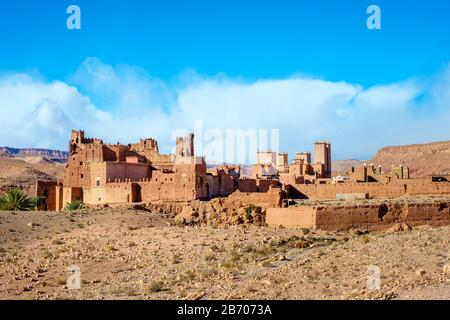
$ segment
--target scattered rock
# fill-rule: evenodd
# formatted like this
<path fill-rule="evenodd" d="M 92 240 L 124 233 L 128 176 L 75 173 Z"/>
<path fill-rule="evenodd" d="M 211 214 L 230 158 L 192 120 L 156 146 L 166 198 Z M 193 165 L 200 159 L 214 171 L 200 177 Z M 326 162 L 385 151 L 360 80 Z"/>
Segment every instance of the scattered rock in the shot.
<path fill-rule="evenodd" d="M 310 232 L 311 231 L 307 228 L 301 228 L 302 234 L 304 235 L 308 235 Z"/>
<path fill-rule="evenodd" d="M 392 233 L 404 231 L 411 231 L 412 229 L 412 227 L 406 223 L 398 223 L 394 225 L 385 231 L 387 232 L 385 233 Z"/>
<path fill-rule="evenodd" d="M 448 276 L 450 276 L 450 263 L 448 263 L 444 265 L 443 270 L 444 274 Z"/>
<path fill-rule="evenodd" d="M 421 277 L 425 275 L 426 273 L 426 271 L 425 270 L 420 268 L 421 269 L 417 269 L 415 273 L 416 273 L 417 276 Z"/>
<path fill-rule="evenodd" d="M 198 212 L 194 210 L 191 206 L 185 206 L 179 214 L 175 216 L 175 221 L 185 224 L 191 224 L 195 222 L 196 222 L 196 218 L 199 216 Z"/>
<path fill-rule="evenodd" d="M 288 261 L 288 259 L 285 255 L 281 255 L 278 257 L 278 261 Z"/>
<path fill-rule="evenodd" d="M 356 235 L 356 236 L 363 235 L 369 233 L 369 231 L 367 230 L 353 229 L 352 231 L 351 229 L 351 234 Z"/>

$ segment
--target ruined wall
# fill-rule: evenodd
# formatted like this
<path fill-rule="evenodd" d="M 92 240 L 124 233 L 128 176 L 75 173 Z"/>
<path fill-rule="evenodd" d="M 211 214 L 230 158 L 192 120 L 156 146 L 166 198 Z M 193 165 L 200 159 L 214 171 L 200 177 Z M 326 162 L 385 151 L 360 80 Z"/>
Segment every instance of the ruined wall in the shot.
<path fill-rule="evenodd" d="M 434 225 L 436 226 L 450 223 L 450 202 L 443 202 L 441 203 L 419 203 L 413 204 L 391 203 L 374 205 L 343 207 L 323 207 L 317 209 L 315 227 L 322 230 L 345 230 L 357 228 L 371 230 L 384 230 L 396 223 L 403 222 L 407 223 L 413 226 L 424 224 Z"/>
<path fill-rule="evenodd" d="M 281 185 L 279 181 L 274 179 L 260 179 L 257 184 L 258 188 L 258 191 L 263 193 L 268 192 L 271 187 L 281 187 Z"/>
<path fill-rule="evenodd" d="M 426 194 L 431 195 L 450 194 L 450 182 L 430 182 L 429 180 L 419 179 L 412 180 L 404 180 L 409 182 L 406 183 L 407 187 L 407 195 L 422 195 Z"/>
<path fill-rule="evenodd" d="M 270 226 L 301 227 L 306 227 L 328 231 L 346 230 L 353 229 L 361 229 L 375 231 L 384 230 L 397 223 L 403 222 L 413 226 L 426 224 L 436 226 L 445 225 L 450 224 L 450 201 L 437 201 L 435 202 L 411 203 L 394 203 L 374 204 L 345 206 L 335 205 L 330 205 L 318 207 L 311 207 L 303 206 L 283 208 L 268 209 L 266 213 L 266 223 Z"/>
<path fill-rule="evenodd" d="M 348 173 L 349 179 L 352 182 L 366 182 L 367 180 L 367 167 L 365 166 L 360 166 L 356 167 L 352 167 L 349 171 Z"/>
<path fill-rule="evenodd" d="M 294 163 L 298 163 L 311 164 L 311 153 L 309 152 L 300 152 L 295 155 Z"/>
<path fill-rule="evenodd" d="M 56 195 L 57 189 L 57 182 L 52 182 L 36 181 L 36 191 L 35 196 L 40 198 L 38 210 L 43 211 L 55 211 L 57 208 L 57 199 Z"/>
<path fill-rule="evenodd" d="M 194 134 L 190 133 L 192 134 L 189 134 L 185 137 L 180 137 L 176 138 L 176 149 L 175 153 L 176 157 L 193 157 L 195 156 L 194 147 Z"/>
<path fill-rule="evenodd" d="M 149 138 L 151 139 L 140 139 L 140 143 L 130 144 L 130 151 L 135 152 L 141 156 L 151 161 L 159 155 L 159 150 L 157 141 L 155 139 Z"/>
<path fill-rule="evenodd" d="M 299 175 L 291 173 L 287 173 L 289 174 L 281 174 L 279 175 L 279 179 L 280 183 L 284 185 L 288 185 L 303 184 L 305 180 L 303 175 Z"/>
<path fill-rule="evenodd" d="M 271 208 L 267 209 L 266 214 L 266 223 L 270 226 L 279 226 L 295 228 L 305 227 L 306 228 L 313 228 L 315 225 L 315 219 L 316 209 L 312 207 L 289 207 L 287 208 Z"/>
<path fill-rule="evenodd" d="M 211 198 L 228 195 L 234 192 L 235 187 L 234 180 L 223 171 L 218 171 L 217 175 L 213 175 L 209 174 L 206 177 L 206 181 L 205 185 L 206 191 L 206 198 L 210 199 Z"/>
<path fill-rule="evenodd" d="M 421 179 L 412 179 L 408 180 L 396 180 L 393 182 L 387 184 L 377 183 L 352 183 L 330 184 L 292 184 L 290 190 L 290 197 L 308 199 L 335 199 L 337 193 L 368 193 L 370 198 L 392 198 L 407 195 L 429 195 L 450 194 L 450 183 L 446 182 L 430 182 L 429 180 Z"/>
<path fill-rule="evenodd" d="M 280 207 L 283 199 L 285 198 L 285 194 L 281 189 L 277 188 L 271 188 L 268 192 L 264 193 L 257 192 L 251 193 L 236 191 L 227 197 L 224 201 L 235 206 L 257 205 L 264 208 L 275 207 Z"/>
<path fill-rule="evenodd" d="M 241 192 L 257 192 L 257 183 L 256 179 L 241 178 L 238 182 L 238 190 Z"/>
<path fill-rule="evenodd" d="M 206 166 L 203 162 L 202 164 L 188 164 L 176 165 L 173 172 L 154 171 L 150 180 L 138 183 L 141 188 L 141 197 L 143 202 L 164 200 L 165 201 L 183 201 L 192 200 L 200 198 L 207 198 L 207 193 L 206 186 L 207 182 L 206 173 Z"/>

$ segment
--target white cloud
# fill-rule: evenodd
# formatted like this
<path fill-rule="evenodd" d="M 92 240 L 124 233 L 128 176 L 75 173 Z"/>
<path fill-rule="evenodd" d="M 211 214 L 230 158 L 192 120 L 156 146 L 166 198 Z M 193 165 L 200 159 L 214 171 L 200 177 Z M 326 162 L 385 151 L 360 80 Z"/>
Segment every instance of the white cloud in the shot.
<path fill-rule="evenodd" d="M 448 126 L 450 122 L 450 66 L 426 79 L 408 79 L 402 82 L 365 88 L 360 85 L 344 82 L 330 82 L 297 75 L 286 79 L 262 79 L 251 82 L 222 75 L 211 77 L 202 76 L 192 71 L 184 74 L 174 83 L 167 83 L 151 76 L 139 68 L 127 66 L 110 66 L 94 58 L 88 58 L 67 82 L 55 81 L 49 82 L 27 74 L 0 75 L 0 120 L 3 125 L 0 134 L 0 145 L 24 147 L 41 147 L 66 148 L 69 133 L 71 129 L 85 128 L 87 135 L 100 137 L 107 142 L 133 142 L 142 137 L 157 137 L 162 151 L 168 151 L 172 145 L 171 133 L 178 128 L 192 130 L 195 121 L 202 121 L 204 129 L 280 129 L 281 149 L 290 153 L 311 148 L 314 140 L 323 139 L 332 141 L 334 158 L 366 158 L 372 156 L 377 148 L 387 145 L 424 142 L 436 140 L 450 140 Z"/>
<path fill-rule="evenodd" d="M 48 83 L 24 74 L 8 75 L 0 78 L 0 122 L 2 126 L 0 137 L 0 145 L 8 145 L 26 147 L 54 147 L 66 149 L 67 138 L 63 140 L 62 136 L 67 134 L 67 128 L 74 126 L 96 122 L 101 114 L 91 103 L 89 98 L 80 94 L 76 88 L 62 82 L 56 81 Z"/>

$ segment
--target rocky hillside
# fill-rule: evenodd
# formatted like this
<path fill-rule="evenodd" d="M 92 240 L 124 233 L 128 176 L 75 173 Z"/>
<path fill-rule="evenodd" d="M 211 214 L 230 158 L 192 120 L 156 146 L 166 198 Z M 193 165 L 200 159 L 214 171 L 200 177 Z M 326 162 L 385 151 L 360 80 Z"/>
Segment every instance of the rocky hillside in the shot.
<path fill-rule="evenodd" d="M 425 144 L 386 147 L 379 150 L 375 156 L 370 162 L 380 165 L 387 171 L 393 165 L 399 165 L 401 164 L 409 166 L 411 175 L 417 177 L 423 177 L 431 174 L 450 173 L 450 141 L 446 141 L 442 142 L 438 142 Z"/>
<path fill-rule="evenodd" d="M 43 149 L 38 149 L 28 148 L 24 149 L 5 147 L 0 147 L 0 194 L 9 189 L 14 187 L 18 187 L 26 191 L 29 195 L 34 195 L 35 184 L 37 180 L 48 181 L 54 181 L 62 177 L 68 157 L 68 153 L 63 151 Z"/>
<path fill-rule="evenodd" d="M 337 174 L 347 173 L 349 169 L 353 166 L 357 167 L 358 166 L 363 165 L 364 161 L 356 160 L 357 159 L 353 159 L 349 160 L 338 160 L 332 161 L 332 171 Z"/>
<path fill-rule="evenodd" d="M 240 164 L 239 165 L 241 170 L 240 175 L 242 177 L 252 177 L 252 165 Z M 222 168 L 223 165 L 225 165 L 225 164 L 221 164 L 219 165 L 212 162 L 207 164 L 207 168 L 209 169 L 216 168 Z M 230 166 L 234 166 L 233 164 L 229 164 Z"/>
<path fill-rule="evenodd" d="M 35 184 L 37 180 L 46 181 L 54 181 L 62 177 L 65 169 L 65 165 L 61 163 L 47 162 L 35 162 L 25 161 L 19 158 L 5 157 L 0 157 L 0 195 L 5 191 L 14 187 L 18 187 L 24 190 L 30 195 L 34 195 Z"/>
<path fill-rule="evenodd" d="M 43 149 L 29 148 L 19 149 L 21 148 L 0 147 L 0 156 L 10 158 L 20 158 L 26 160 L 28 159 L 32 162 L 37 162 L 41 161 L 42 162 L 63 163 L 67 162 L 68 156 L 68 152 L 56 150 Z"/>

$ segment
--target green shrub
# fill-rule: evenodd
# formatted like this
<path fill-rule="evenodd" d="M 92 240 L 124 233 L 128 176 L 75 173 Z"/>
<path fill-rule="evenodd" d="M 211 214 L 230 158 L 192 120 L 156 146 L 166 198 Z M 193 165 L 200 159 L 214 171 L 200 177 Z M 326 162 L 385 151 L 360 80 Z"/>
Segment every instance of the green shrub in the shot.
<path fill-rule="evenodd" d="M 77 200 L 72 201 L 71 203 L 67 203 L 66 208 L 68 210 L 79 210 L 85 208 L 85 204 L 80 200 L 77 199 Z"/>
<path fill-rule="evenodd" d="M 252 205 L 250 205 L 246 207 L 245 210 L 246 215 L 250 215 L 252 213 L 254 206 Z"/>
<path fill-rule="evenodd" d="M 30 211 L 36 209 L 39 203 L 39 198 L 31 198 L 27 197 L 25 193 L 21 190 L 17 188 L 13 188 L 7 192 L 4 196 L 0 198 L 0 210 L 17 211 Z"/>
<path fill-rule="evenodd" d="M 245 208 L 245 213 L 248 215 L 254 212 L 254 213 L 259 214 L 262 212 L 262 208 L 260 206 L 256 206 L 252 204 L 251 204 Z"/>

